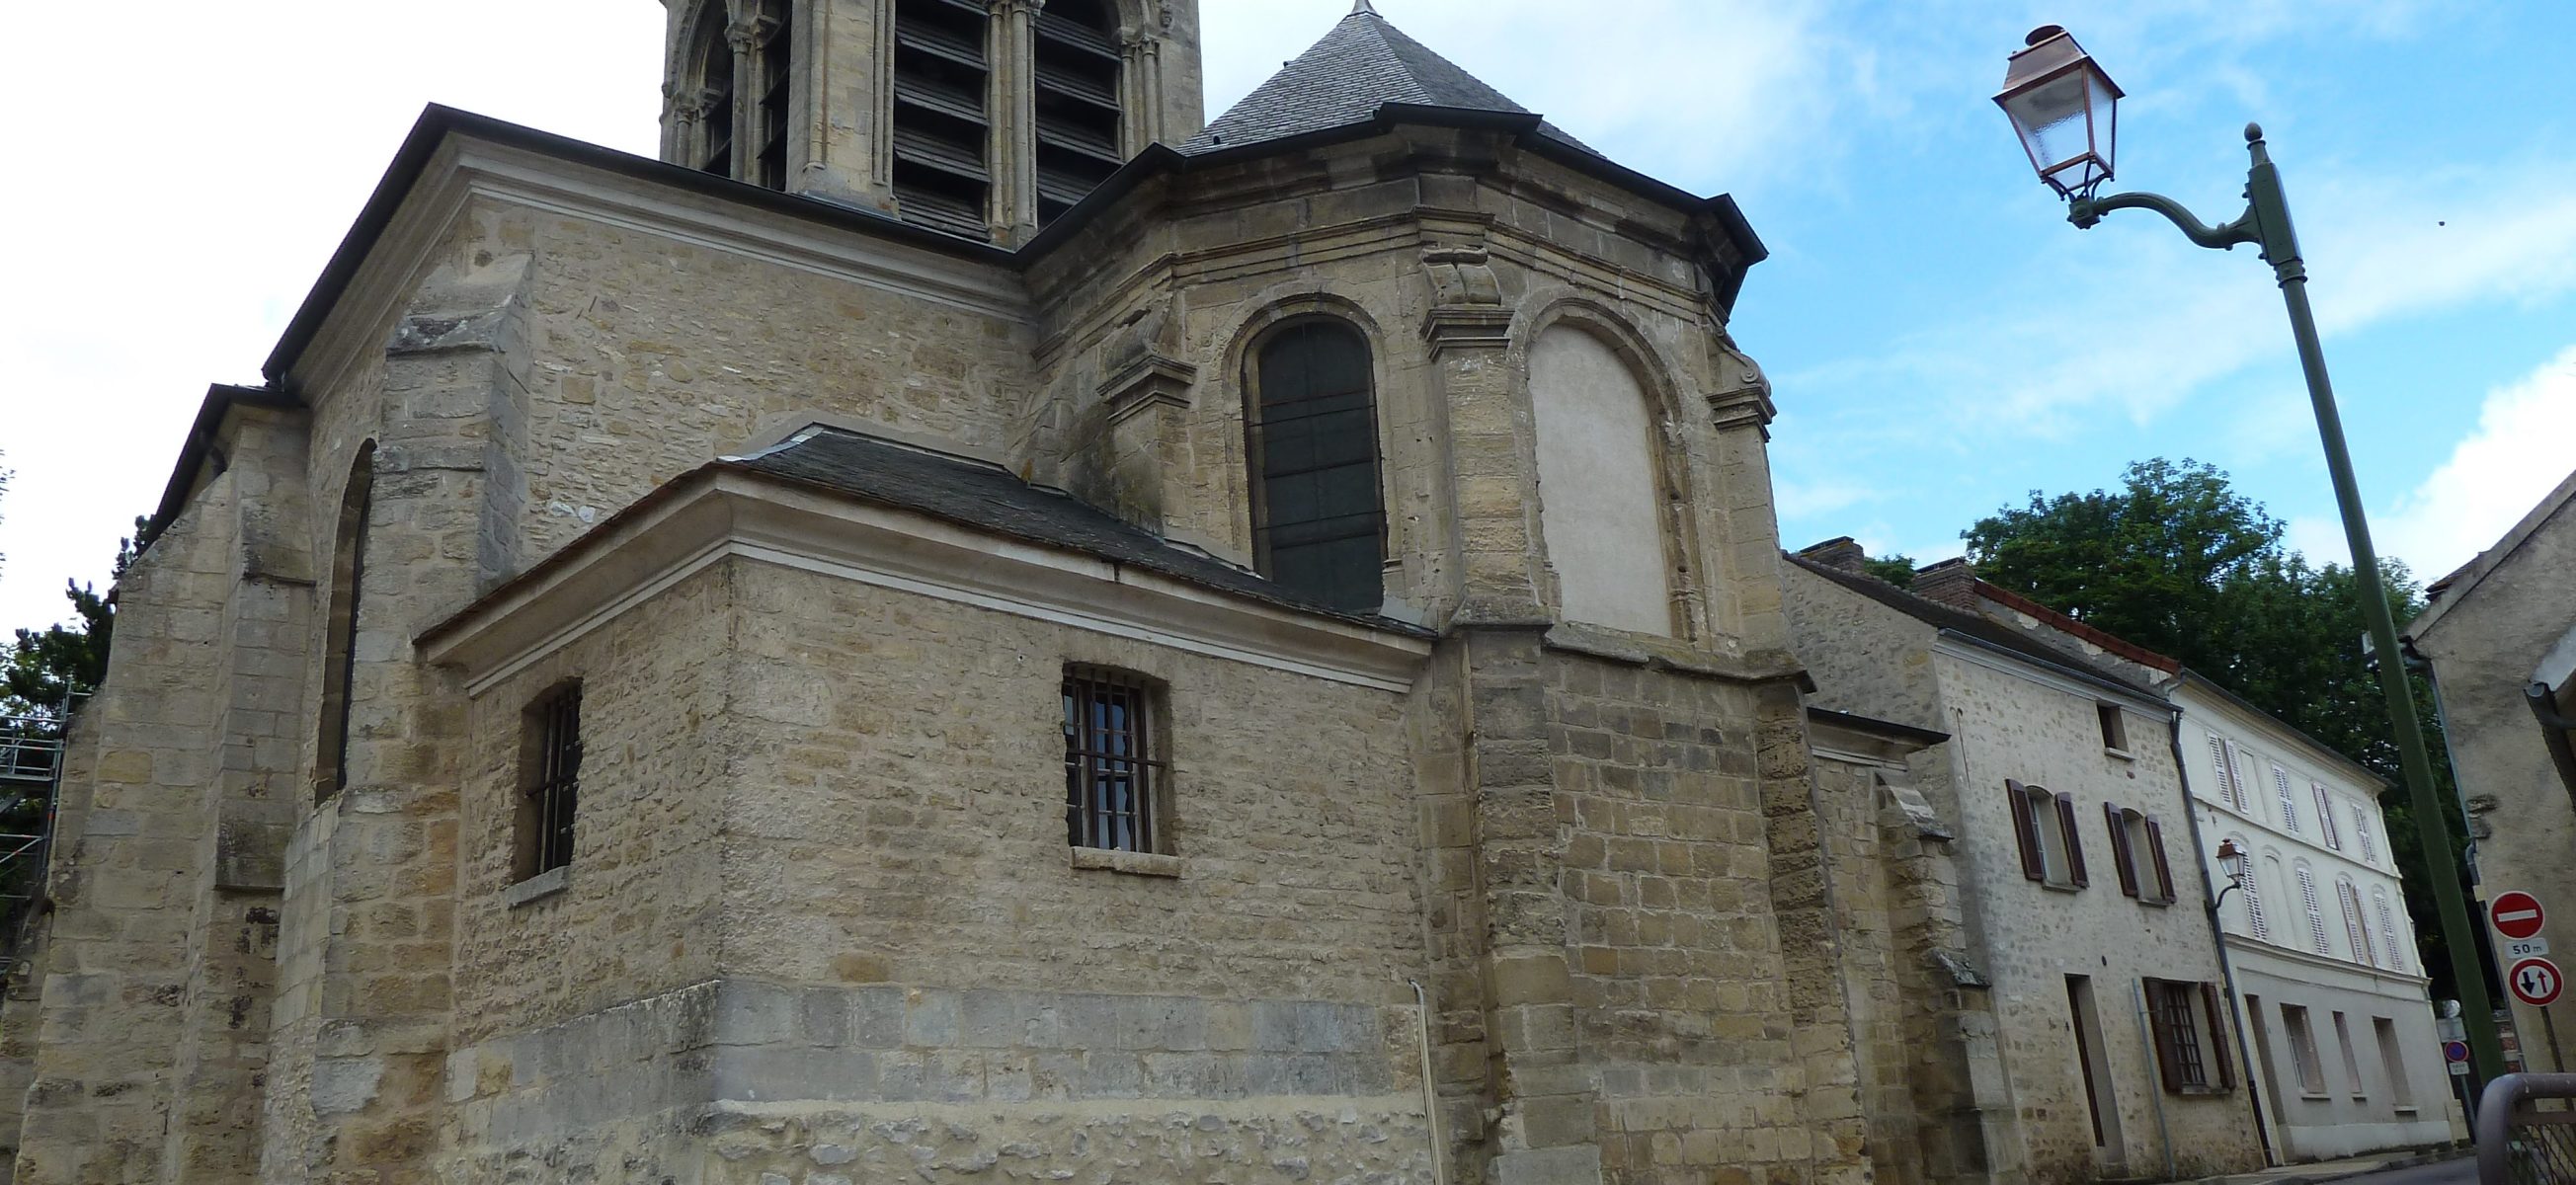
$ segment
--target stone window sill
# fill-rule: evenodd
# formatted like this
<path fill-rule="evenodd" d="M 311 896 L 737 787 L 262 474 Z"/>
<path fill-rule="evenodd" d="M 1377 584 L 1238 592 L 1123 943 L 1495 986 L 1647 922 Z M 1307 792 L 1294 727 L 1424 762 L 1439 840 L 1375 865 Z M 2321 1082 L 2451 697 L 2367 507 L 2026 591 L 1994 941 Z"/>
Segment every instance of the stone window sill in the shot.
<path fill-rule="evenodd" d="M 2312 1093 L 2303 1091 L 2300 1096 L 2303 1101 L 2310 1101 L 2330 1103 L 2334 1100 L 2330 1093 Z"/>
<path fill-rule="evenodd" d="M 2084 891 L 2084 887 L 2070 882 L 2043 881 L 2040 886 L 2047 890 L 2067 894 L 2077 894 Z"/>
<path fill-rule="evenodd" d="M 2122 761 L 2135 762 L 2137 758 L 2135 754 L 2127 750 L 2105 746 L 2103 751 L 2106 756 Z"/>
<path fill-rule="evenodd" d="M 2405 1115 L 2415 1115 L 2420 1114 L 2420 1109 L 2413 1105 L 2398 1105 L 2392 1109 L 2396 1114 Z"/>
<path fill-rule="evenodd" d="M 1135 852 L 1073 846 L 1071 850 L 1071 867 L 1077 870 L 1093 870 L 1147 877 L 1176 878 L 1183 876 L 1185 865 L 1180 857 L 1164 854 Z"/>
<path fill-rule="evenodd" d="M 564 892 L 568 887 L 568 865 L 548 870 L 530 877 L 508 887 L 503 894 L 505 906 L 514 909 L 529 905 Z"/>

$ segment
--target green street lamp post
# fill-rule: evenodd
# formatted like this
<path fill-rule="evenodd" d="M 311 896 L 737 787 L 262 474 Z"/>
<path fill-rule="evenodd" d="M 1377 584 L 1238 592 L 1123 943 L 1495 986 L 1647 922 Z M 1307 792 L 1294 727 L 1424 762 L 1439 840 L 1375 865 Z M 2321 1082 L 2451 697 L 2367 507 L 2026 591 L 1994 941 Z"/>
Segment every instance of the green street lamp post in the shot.
<path fill-rule="evenodd" d="M 2123 93 L 2061 27 L 2043 25 L 2010 60 L 2003 90 L 1994 99 L 2009 117 L 2040 178 L 2070 203 L 2070 222 L 2087 230 L 2113 210 L 2146 209 L 2166 217 L 2197 245 L 2224 250 L 2253 243 L 2273 269 L 2286 305 L 2351 553 L 2361 607 L 2376 654 L 2388 657 L 2401 653 L 2306 291 L 2307 279 L 2278 173 L 2256 124 L 2246 128 L 2251 164 L 2245 191 L 2247 210 L 2232 222 L 2210 227 L 2169 197 L 2141 192 L 2094 196 L 2112 177 L 2116 151 L 2116 105 Z M 2462 998 L 2475 1071 L 2480 1083 L 2503 1072 L 2504 1063 L 2462 887 L 2450 866 L 2449 808 L 2438 801 L 2412 688 L 2402 661 L 2376 662 L 2457 989 Z"/>

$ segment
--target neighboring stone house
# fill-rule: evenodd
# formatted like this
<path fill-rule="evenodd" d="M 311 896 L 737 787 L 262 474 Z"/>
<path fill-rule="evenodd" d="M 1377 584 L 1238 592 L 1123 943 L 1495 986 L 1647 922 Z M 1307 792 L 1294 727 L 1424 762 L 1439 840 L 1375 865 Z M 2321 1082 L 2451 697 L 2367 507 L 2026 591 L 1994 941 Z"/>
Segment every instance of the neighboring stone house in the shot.
<path fill-rule="evenodd" d="M 2565 938 L 2576 918 L 2576 592 L 2576 474 L 2570 474 L 2494 545 L 2426 590 L 2431 605 L 2405 629 L 2409 648 L 2429 661 L 2456 781 L 2466 804 L 2480 899 L 2515 890 L 2533 893 L 2551 920 L 2538 939 Z M 2576 993 L 2563 993 L 2546 1010 L 2509 999 L 2528 1069 L 2565 1072 L 2576 1064 Z M 2524 949 L 2489 931 L 2498 967 L 2511 979 Z M 2576 967 L 2576 958 L 2555 952 L 2544 956 L 2563 970 Z"/>
<path fill-rule="evenodd" d="M 2286 1161 L 2312 1161 L 2450 1139 L 2450 1086 L 2403 888 L 2377 798 L 2386 786 L 2368 770 L 2187 669 L 2173 689 L 2183 758 L 2211 883 L 2222 887 L 2221 922 L 2273 1148 Z"/>
<path fill-rule="evenodd" d="M 2095 793 L 2068 745 L 1925 695 L 1859 716 L 1809 713 L 1789 636 L 1766 457 L 1769 387 L 1725 333 L 1743 275 L 1765 252 L 1729 199 L 1699 199 L 1608 161 L 1392 28 L 1365 3 L 1225 117 L 1199 127 L 1197 14 L 1190 0 L 672 0 L 664 159 L 645 160 L 441 108 L 428 111 L 252 387 L 211 390 L 121 603 L 107 686 L 78 719 L 40 939 L 0 1021 L 32 1033 L 14 1165 L 20 1184 L 586 1180 L 700 1185 L 1050 1179 L 1802 1185 L 2023 1179 L 1984 1158 L 1989 1125 L 2065 1126 L 1995 1045 L 2062 1048 L 2064 983 L 2036 952 L 1994 964 L 2013 1017 L 1998 1031 L 1963 945 L 1999 902 L 1959 903 L 1948 833 L 1987 837 L 2003 806 L 1911 754 L 1955 728 L 1986 770 Z M 2026 906 L 2131 932 L 2098 997 L 2111 1035 L 2138 974 L 2205 982 L 2175 919 L 2092 891 Z M 2233 1164 L 2222 1099 L 2174 1098 L 2174 1138 Z M 1945 666 L 2051 709 L 2073 676 Z M 2115 1034 L 2105 1067 L 2134 1085 L 2142 1055 Z M 2148 1114 L 2130 1084 L 2116 1113 L 2138 1149 Z"/>
<path fill-rule="evenodd" d="M 1990 1049 L 1970 1049 L 1971 1065 L 2000 1064 L 1972 1079 L 1984 1157 L 2041 1181 L 2242 1171 L 2264 1160 L 2242 1076 L 2205 882 L 2192 869 L 2191 813 L 2171 738 L 2174 712 L 2155 680 L 2172 662 L 2091 630 L 2042 638 L 2010 619 L 2015 610 L 1957 561 L 1918 572 L 1912 593 L 1863 573 L 1860 548 L 1840 539 L 1790 558 L 1787 607 L 1797 650 L 1816 680 L 1814 703 L 1950 735 L 1909 760 L 1913 782 L 1956 863 L 1964 939 L 1957 983 L 1984 987 L 1994 1026 Z"/>

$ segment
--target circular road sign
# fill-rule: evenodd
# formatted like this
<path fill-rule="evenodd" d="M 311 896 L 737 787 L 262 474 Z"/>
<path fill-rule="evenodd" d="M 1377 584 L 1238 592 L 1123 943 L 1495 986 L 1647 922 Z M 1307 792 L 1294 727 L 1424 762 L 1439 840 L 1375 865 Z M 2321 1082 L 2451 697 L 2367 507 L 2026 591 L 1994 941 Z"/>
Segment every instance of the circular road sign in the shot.
<path fill-rule="evenodd" d="M 2498 933 L 2509 939 L 2528 939 L 2540 933 L 2545 920 L 2542 906 L 2531 893 L 2512 891 L 2498 895 L 2489 906 L 2493 926 Z"/>
<path fill-rule="evenodd" d="M 2446 1062 L 2461 1063 L 2469 1060 L 2470 1053 L 2468 1045 L 2461 1041 L 2449 1041 L 2443 1043 L 2443 1049 Z"/>
<path fill-rule="evenodd" d="M 2537 1007 L 2549 1005 L 2558 999 L 2564 987 L 2564 977 L 2558 966 L 2548 959 L 2534 957 L 2516 962 L 2506 975 L 2507 984 L 2515 998 L 2526 1004 Z"/>

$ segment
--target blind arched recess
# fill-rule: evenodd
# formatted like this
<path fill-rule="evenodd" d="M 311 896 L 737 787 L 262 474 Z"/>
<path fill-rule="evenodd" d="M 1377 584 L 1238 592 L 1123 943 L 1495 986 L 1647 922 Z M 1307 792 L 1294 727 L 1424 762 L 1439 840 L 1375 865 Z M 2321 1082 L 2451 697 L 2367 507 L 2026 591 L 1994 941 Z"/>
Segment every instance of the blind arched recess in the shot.
<path fill-rule="evenodd" d="M 1341 609 L 1371 613 L 1383 606 L 1383 516 L 1369 348 L 1355 328 L 1317 317 L 1285 324 L 1264 340 L 1253 363 L 1247 412 L 1256 561 L 1262 574 Z"/>

